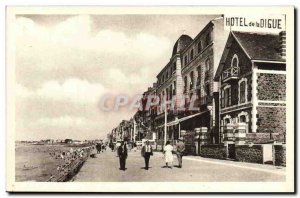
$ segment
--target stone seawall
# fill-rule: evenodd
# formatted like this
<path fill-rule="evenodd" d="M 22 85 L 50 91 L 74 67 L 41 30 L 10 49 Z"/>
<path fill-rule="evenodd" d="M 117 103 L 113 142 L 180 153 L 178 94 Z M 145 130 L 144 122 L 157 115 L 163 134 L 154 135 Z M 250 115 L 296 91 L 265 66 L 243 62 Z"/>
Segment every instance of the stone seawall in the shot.
<path fill-rule="evenodd" d="M 78 172 L 90 155 L 92 151 L 95 148 L 92 146 L 83 148 L 79 149 L 76 149 L 72 154 L 71 152 L 71 157 L 68 159 L 67 159 L 66 163 L 60 166 L 58 166 L 56 172 L 46 181 L 49 182 L 63 182 L 71 180 Z"/>

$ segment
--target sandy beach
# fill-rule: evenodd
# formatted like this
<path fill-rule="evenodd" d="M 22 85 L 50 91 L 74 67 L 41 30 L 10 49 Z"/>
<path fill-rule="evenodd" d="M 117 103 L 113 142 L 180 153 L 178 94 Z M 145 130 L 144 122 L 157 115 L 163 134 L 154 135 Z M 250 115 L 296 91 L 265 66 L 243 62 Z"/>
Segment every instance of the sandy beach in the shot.
<path fill-rule="evenodd" d="M 57 172 L 57 167 L 65 163 L 65 159 L 56 158 L 50 155 L 51 152 L 58 152 L 69 151 L 72 147 L 57 144 L 51 145 L 36 145 L 20 143 L 16 143 L 16 161 L 15 159 L 16 173 L 15 179 L 17 182 L 30 181 L 36 181 L 41 182 L 46 181 L 53 175 Z"/>

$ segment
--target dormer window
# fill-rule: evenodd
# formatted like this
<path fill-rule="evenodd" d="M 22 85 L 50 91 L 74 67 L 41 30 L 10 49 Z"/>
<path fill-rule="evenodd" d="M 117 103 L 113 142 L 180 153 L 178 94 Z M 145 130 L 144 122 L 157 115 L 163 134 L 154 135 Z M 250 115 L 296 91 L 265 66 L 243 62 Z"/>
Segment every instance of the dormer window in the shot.
<path fill-rule="evenodd" d="M 235 53 L 234 55 L 231 62 L 231 67 L 239 67 L 239 62 L 238 57 Z"/>
<path fill-rule="evenodd" d="M 206 39 L 206 46 L 208 46 L 211 42 L 211 36 L 210 31 L 206 36 L 205 41 Z"/>
<path fill-rule="evenodd" d="M 199 54 L 202 50 L 202 42 L 200 40 L 197 47 L 198 52 Z"/>
<path fill-rule="evenodd" d="M 224 70 L 223 69 L 222 78 L 223 82 L 234 80 L 237 80 L 239 76 L 239 60 L 237 55 L 235 53 L 234 56 L 232 58 L 231 62 L 231 66 Z"/>
<path fill-rule="evenodd" d="M 188 61 L 187 57 L 188 59 L 187 54 L 184 58 L 184 62 L 185 66 L 187 65 Z"/>
<path fill-rule="evenodd" d="M 176 61 L 173 65 L 173 73 L 176 72 Z"/>

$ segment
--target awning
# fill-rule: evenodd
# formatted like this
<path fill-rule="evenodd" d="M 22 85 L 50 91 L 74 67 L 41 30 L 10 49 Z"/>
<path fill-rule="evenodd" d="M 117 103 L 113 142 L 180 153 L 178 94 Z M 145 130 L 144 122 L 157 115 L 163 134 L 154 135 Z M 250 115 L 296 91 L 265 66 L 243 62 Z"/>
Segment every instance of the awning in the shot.
<path fill-rule="evenodd" d="M 179 122 L 183 122 L 184 121 L 192 118 L 203 114 L 207 112 L 209 112 L 209 110 L 208 110 L 206 111 L 205 111 L 198 113 L 188 116 L 184 117 L 180 119 L 179 118 Z"/>
<path fill-rule="evenodd" d="M 179 124 L 179 123 L 195 117 L 203 114 L 207 112 L 209 112 L 209 110 L 208 110 L 206 111 L 205 111 L 198 113 L 188 116 L 172 121 L 166 124 L 168 128 L 168 126 L 171 126 L 175 125 Z M 158 128 L 166 126 L 164 124 L 159 126 L 158 127 Z"/>

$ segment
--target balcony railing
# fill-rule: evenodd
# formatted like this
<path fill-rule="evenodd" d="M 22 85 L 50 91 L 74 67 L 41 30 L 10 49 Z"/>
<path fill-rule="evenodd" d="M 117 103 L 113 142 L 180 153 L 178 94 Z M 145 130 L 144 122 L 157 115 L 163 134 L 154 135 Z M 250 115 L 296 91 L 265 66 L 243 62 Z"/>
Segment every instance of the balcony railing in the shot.
<path fill-rule="evenodd" d="M 229 68 L 224 71 L 223 70 L 222 76 L 222 80 L 225 81 L 233 79 L 238 79 L 239 71 L 239 67 L 231 67 Z"/>

